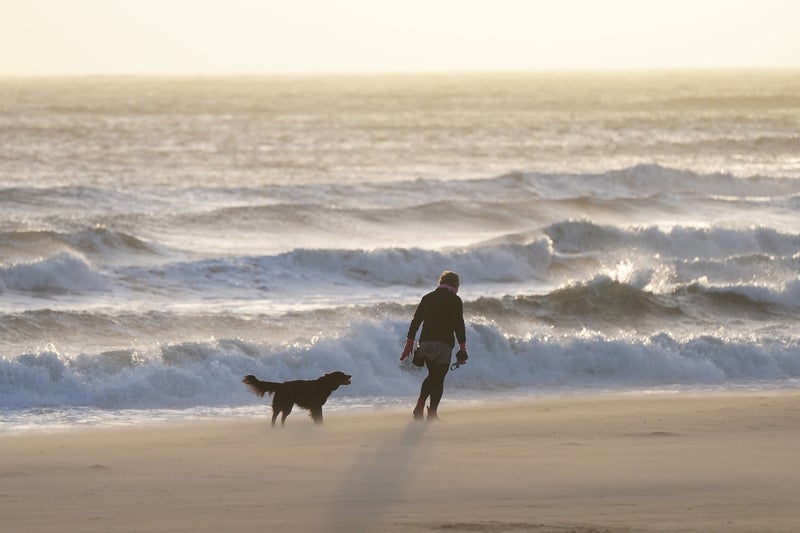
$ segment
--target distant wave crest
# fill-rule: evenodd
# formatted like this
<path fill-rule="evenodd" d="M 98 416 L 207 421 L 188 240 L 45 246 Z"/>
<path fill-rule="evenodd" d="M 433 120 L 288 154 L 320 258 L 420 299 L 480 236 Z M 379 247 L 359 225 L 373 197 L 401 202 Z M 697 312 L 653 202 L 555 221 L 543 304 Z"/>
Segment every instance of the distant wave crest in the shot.
<path fill-rule="evenodd" d="M 109 289 L 111 285 L 110 281 L 87 262 L 77 256 L 67 253 L 61 253 L 54 256 L 41 260 L 24 263 L 18 263 L 8 266 L 0 267 L 0 289 L 24 291 L 42 293 L 76 293 L 90 291 L 99 291 Z"/>

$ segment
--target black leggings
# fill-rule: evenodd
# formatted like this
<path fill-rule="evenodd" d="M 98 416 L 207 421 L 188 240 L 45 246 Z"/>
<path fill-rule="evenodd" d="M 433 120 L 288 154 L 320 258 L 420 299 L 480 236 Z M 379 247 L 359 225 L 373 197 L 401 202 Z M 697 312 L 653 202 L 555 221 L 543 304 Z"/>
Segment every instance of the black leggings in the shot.
<path fill-rule="evenodd" d="M 426 359 L 425 363 L 428 369 L 428 375 L 422 383 L 420 394 L 420 398 L 423 402 L 430 396 L 430 411 L 436 411 L 442 397 L 444 388 L 444 381 L 449 368 L 448 364 L 432 362 Z"/>

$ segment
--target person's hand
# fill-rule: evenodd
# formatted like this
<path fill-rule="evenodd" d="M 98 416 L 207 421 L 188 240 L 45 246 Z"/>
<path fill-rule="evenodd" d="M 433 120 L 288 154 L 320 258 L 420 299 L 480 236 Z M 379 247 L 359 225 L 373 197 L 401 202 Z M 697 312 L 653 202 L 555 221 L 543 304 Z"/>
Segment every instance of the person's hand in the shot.
<path fill-rule="evenodd" d="M 401 362 L 405 360 L 412 353 L 414 345 L 414 340 L 413 338 L 409 338 L 406 342 L 405 346 L 402 353 L 400 357 Z"/>
<path fill-rule="evenodd" d="M 455 370 L 467 363 L 468 356 L 465 345 L 466 344 L 462 343 L 459 350 L 456 354 L 456 362 L 451 365 L 450 368 L 451 370 Z"/>

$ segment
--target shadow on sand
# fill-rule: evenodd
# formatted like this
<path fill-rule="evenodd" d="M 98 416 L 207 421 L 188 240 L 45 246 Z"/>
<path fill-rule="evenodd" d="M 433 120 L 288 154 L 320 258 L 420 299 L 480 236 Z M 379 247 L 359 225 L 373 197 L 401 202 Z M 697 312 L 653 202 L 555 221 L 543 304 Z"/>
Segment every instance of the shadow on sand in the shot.
<path fill-rule="evenodd" d="M 421 442 L 429 424 L 410 421 L 399 437 L 395 434 L 388 435 L 379 441 L 362 444 L 363 452 L 354 464 L 350 474 L 345 481 L 336 500 L 331 514 L 332 518 L 330 531 L 343 532 L 375 531 L 392 507 L 405 505 L 409 499 L 406 490 L 407 483 L 411 477 L 418 474 L 420 466 L 424 463 L 425 447 Z"/>

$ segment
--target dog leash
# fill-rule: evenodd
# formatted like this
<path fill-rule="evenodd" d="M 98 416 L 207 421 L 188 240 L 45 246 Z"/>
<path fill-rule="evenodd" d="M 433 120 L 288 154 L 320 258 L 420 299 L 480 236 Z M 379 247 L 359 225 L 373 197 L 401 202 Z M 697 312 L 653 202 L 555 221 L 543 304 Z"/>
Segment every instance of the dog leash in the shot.
<path fill-rule="evenodd" d="M 466 363 L 468 358 L 466 351 L 461 349 L 456 356 L 456 361 L 450 366 L 450 370 L 455 370 Z M 461 356 L 463 353 L 463 358 L 458 356 Z"/>

